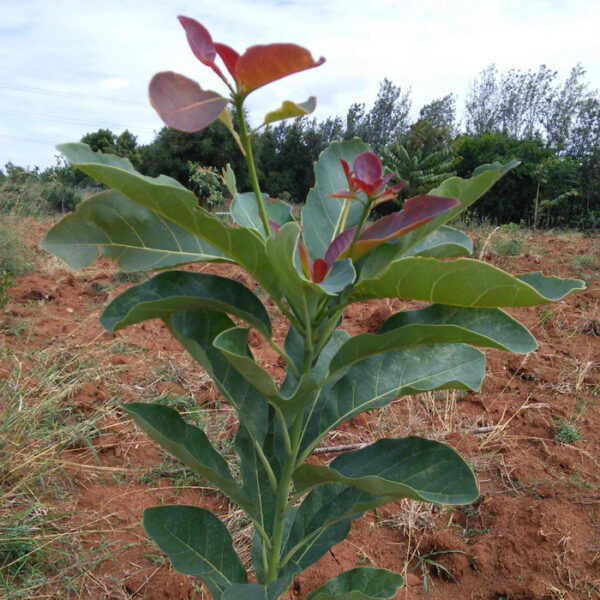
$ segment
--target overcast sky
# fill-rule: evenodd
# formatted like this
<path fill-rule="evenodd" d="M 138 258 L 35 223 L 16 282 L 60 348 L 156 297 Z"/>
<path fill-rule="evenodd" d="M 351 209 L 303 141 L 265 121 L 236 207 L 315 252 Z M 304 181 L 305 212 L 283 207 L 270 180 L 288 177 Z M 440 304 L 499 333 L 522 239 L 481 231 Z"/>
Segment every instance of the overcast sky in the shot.
<path fill-rule="evenodd" d="M 488 64 L 495 63 L 500 71 L 514 68 L 535 70 L 542 62 L 558 72 L 561 82 L 577 62 L 583 63 L 591 89 L 600 89 L 600 13 L 598 0 L 225 0 L 219 2 L 203 0 L 0 0 L 0 167 L 10 160 L 17 165 L 46 167 L 55 163 L 55 143 L 78 140 L 86 133 L 106 126 L 117 134 L 127 128 L 148 144 L 162 124 L 147 101 L 147 84 L 155 71 L 174 70 L 197 80 L 203 88 L 224 91 L 221 82 L 192 55 L 176 15 L 181 14 L 195 18 L 207 27 L 215 39 L 242 51 L 253 43 L 294 42 L 310 49 L 314 57 L 325 56 L 325 65 L 280 81 L 254 93 L 248 102 L 254 124 L 269 110 L 277 108 L 285 98 L 302 102 L 312 95 L 318 96 L 317 119 L 345 114 L 351 102 L 365 102 L 369 107 L 375 99 L 380 81 L 386 76 L 404 89 L 412 88 L 414 116 L 423 104 L 452 92 L 458 98 L 459 117 L 470 82 Z"/>

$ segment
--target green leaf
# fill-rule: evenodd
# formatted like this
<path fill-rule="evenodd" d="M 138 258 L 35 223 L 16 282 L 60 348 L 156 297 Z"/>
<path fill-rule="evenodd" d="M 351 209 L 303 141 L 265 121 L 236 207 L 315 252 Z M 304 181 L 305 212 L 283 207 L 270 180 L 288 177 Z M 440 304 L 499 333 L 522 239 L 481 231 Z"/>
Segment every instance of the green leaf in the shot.
<path fill-rule="evenodd" d="M 404 256 L 419 256 L 439 258 L 454 258 L 462 256 L 467 256 L 473 254 L 473 247 L 471 238 L 464 233 L 448 226 L 442 226 L 419 242 L 404 254 Z"/>
<path fill-rule="evenodd" d="M 459 454 L 449 446 L 436 441 L 412 436 L 405 438 L 380 440 L 365 448 L 344 454 L 335 459 L 328 467 L 307 463 L 298 467 L 294 473 L 294 482 L 299 493 L 323 484 L 341 482 L 380 497 L 384 497 L 389 501 L 402 498 L 409 498 L 420 501 L 454 505 L 466 504 L 475 500 L 479 494 L 476 480 L 472 470 Z"/>
<path fill-rule="evenodd" d="M 109 190 L 98 193 L 79 204 L 73 213 L 67 215 L 49 230 L 42 244 L 42 248 L 56 255 L 74 269 L 87 267 L 102 255 L 107 258 L 115 259 L 123 271 L 141 271 L 166 268 L 193 262 L 209 262 L 228 261 L 224 254 L 212 247 L 199 237 L 132 201 L 115 191 Z"/>
<path fill-rule="evenodd" d="M 240 471 L 243 483 L 242 490 L 244 497 L 250 499 L 251 507 L 246 509 L 249 515 L 263 530 L 268 531 L 272 524 L 276 500 L 268 475 L 259 455 L 260 451 L 275 467 L 277 460 L 269 449 L 273 447 L 271 429 L 273 421 L 273 415 L 265 399 L 237 370 L 233 369 L 221 352 L 214 345 L 214 340 L 222 332 L 234 327 L 234 323 L 225 314 L 211 311 L 197 311 L 172 315 L 164 321 L 172 334 L 208 372 L 222 395 L 237 411 L 240 422 L 235 440 L 235 447 L 240 459 Z"/>
<path fill-rule="evenodd" d="M 443 213 L 422 226 L 386 244 L 381 245 L 368 254 L 360 264 L 359 273 L 359 280 L 371 278 L 387 268 L 390 262 L 406 254 L 422 240 L 434 231 L 463 212 L 479 198 L 510 170 L 518 166 L 519 161 L 512 160 L 505 164 L 495 163 L 488 165 L 484 165 L 475 171 L 474 175 L 469 179 L 464 179 L 457 177 L 452 177 L 446 180 L 438 187 L 428 192 L 432 195 L 457 198 L 460 202 L 458 206 Z"/>
<path fill-rule="evenodd" d="M 273 272 L 265 252 L 264 241 L 256 231 L 242 227 L 231 227 L 220 221 L 218 217 L 199 207 L 196 196 L 172 178 L 162 175 L 156 178 L 147 177 L 136 172 L 129 160 L 114 155 L 94 152 L 85 144 L 64 144 L 57 147 L 73 165 L 94 179 L 123 194 L 135 202 L 144 206 L 165 219 L 198 236 L 246 269 L 276 301 L 281 297 L 276 276 Z"/>
<path fill-rule="evenodd" d="M 264 124 L 266 125 L 274 122 L 291 118 L 300 117 L 314 112 L 317 104 L 317 100 L 315 96 L 311 96 L 307 101 L 301 103 L 297 103 L 287 100 L 283 102 L 280 108 L 267 114 L 264 119 Z"/>
<path fill-rule="evenodd" d="M 249 498 L 253 505 L 253 509 L 248 511 L 250 515 L 260 526 L 267 535 L 271 535 L 277 501 L 276 492 L 273 488 L 265 465 L 259 454 L 259 447 L 273 469 L 277 470 L 277 462 L 273 455 L 273 434 L 272 430 L 273 418 L 273 412 L 271 408 L 267 424 L 268 430 L 264 439 L 260 445 L 253 440 L 245 426 L 240 423 L 235 439 L 235 448 L 240 460 L 240 474 L 242 478 L 244 495 Z"/>
<path fill-rule="evenodd" d="M 347 373 L 324 387 L 314 405 L 308 412 L 305 420 L 302 446 L 305 454 L 310 452 L 328 432 L 344 421 L 364 411 L 384 406 L 396 398 L 406 395 L 439 389 L 479 389 L 485 370 L 485 354 L 471 347 L 461 344 L 433 344 L 391 351 L 366 358 L 351 366 Z"/>
<path fill-rule="evenodd" d="M 405 584 L 402 575 L 389 570 L 370 567 L 359 567 L 343 573 L 336 577 L 331 579 L 308 596 L 306 600 L 386 600 L 395 596 L 397 590 Z"/>
<path fill-rule="evenodd" d="M 457 327 L 467 331 L 482 339 L 478 341 L 472 341 L 462 340 L 463 342 L 481 346 L 496 348 L 510 352 L 524 354 L 534 351 L 537 347 L 537 343 L 527 328 L 503 311 L 495 308 L 466 308 L 443 305 L 432 305 L 422 309 L 400 312 L 393 315 L 383 323 L 378 333 L 383 334 L 392 330 L 414 325 L 438 326 L 440 331 L 445 331 L 447 326 Z M 440 343 L 450 341 L 441 339 Z"/>
<path fill-rule="evenodd" d="M 257 230 L 260 235 L 264 237 L 265 233 L 261 218 L 259 212 L 255 194 L 251 192 L 235 195 L 231 207 L 231 215 L 234 221 L 239 225 Z M 275 201 L 265 201 L 265 207 L 268 218 L 278 224 L 282 225 L 292 220 L 291 212 L 293 207 L 283 201 L 279 200 Z M 262 194 L 263 200 L 267 199 L 267 194 Z"/>
<path fill-rule="evenodd" d="M 141 429 L 164 449 L 209 481 L 224 493 L 233 501 L 247 509 L 251 507 L 247 498 L 243 495 L 240 487 L 232 477 L 224 457 L 216 451 L 202 430 L 185 422 L 177 411 L 169 407 L 157 404 L 137 403 L 130 403 L 122 406 Z"/>
<path fill-rule="evenodd" d="M 234 139 L 243 155 L 245 156 L 245 151 L 239 135 L 234 126 L 232 112 L 227 106 L 220 114 L 218 118 L 227 129 Z M 233 182 L 234 186 L 230 186 L 230 181 L 225 173 L 226 169 L 223 169 L 224 173 L 224 178 L 229 191 L 232 193 L 232 197 L 235 197 L 237 191 L 231 192 L 232 188 L 235 190 L 235 176 Z M 228 162 L 229 172 L 233 175 L 231 168 Z"/>
<path fill-rule="evenodd" d="M 245 328 L 233 328 L 223 332 L 214 340 L 214 346 L 219 349 L 236 370 L 266 398 L 274 405 L 278 407 L 284 416 L 292 419 L 302 409 L 313 402 L 318 392 L 316 384 L 311 374 L 303 374 L 299 382 L 289 397 L 283 396 L 269 373 L 255 362 L 248 348 L 248 336 L 249 330 Z"/>
<path fill-rule="evenodd" d="M 304 231 L 304 240 L 313 258 L 323 257 L 332 241 L 337 236 L 345 204 L 345 199 L 333 198 L 328 195 L 347 188 L 348 184 L 342 167 L 340 163 L 341 158 L 352 164 L 355 157 L 359 154 L 369 150 L 369 146 L 357 138 L 346 142 L 333 142 L 320 156 L 314 167 L 315 175 L 315 185 L 310 191 L 301 213 L 301 219 Z M 347 220 L 346 229 L 357 225 L 362 211 L 362 206 L 357 202 L 353 202 Z"/>
<path fill-rule="evenodd" d="M 214 345 L 215 338 L 222 332 L 235 326 L 232 320 L 223 313 L 206 310 L 183 313 L 175 313 L 163 319 L 170 332 L 205 369 L 223 396 L 238 412 L 239 419 L 249 431 L 251 438 L 257 445 L 262 445 L 268 426 L 268 405 L 266 400 L 237 370 L 233 369 L 225 357 Z"/>
<path fill-rule="evenodd" d="M 277 275 L 281 288 L 285 290 L 285 296 L 289 304 L 293 307 L 295 312 L 307 325 L 316 308 L 318 302 L 323 296 L 324 292 L 321 287 L 306 278 L 301 272 L 301 268 L 296 266 L 297 249 L 300 236 L 300 229 L 298 223 L 287 223 L 274 235 L 269 238 L 266 243 L 266 253 L 271 262 L 271 268 Z"/>
<path fill-rule="evenodd" d="M 335 329 L 320 352 L 317 360 L 311 371 L 311 375 L 316 382 L 322 382 L 328 372 L 329 364 L 332 358 L 337 352 L 342 344 L 351 336 L 345 329 Z M 299 371 L 302 369 L 302 360 L 304 355 L 305 345 L 305 340 L 297 331 L 293 326 L 289 327 L 285 342 L 285 349 Z M 291 394 L 298 381 L 289 370 L 286 374 L 286 378 L 281 388 L 283 393 L 287 393 Z"/>
<path fill-rule="evenodd" d="M 296 570 L 301 571 L 318 561 L 330 548 L 345 539 L 350 529 L 352 521 L 362 516 L 363 510 L 357 509 L 358 503 L 365 503 L 373 499 L 373 496 L 354 487 L 338 483 L 334 483 L 317 487 L 306 496 L 299 507 L 290 514 L 291 521 L 285 536 L 281 555 L 283 560 L 282 573 L 292 573 Z"/>
<path fill-rule="evenodd" d="M 216 275 L 183 271 L 170 271 L 156 275 L 151 279 L 128 289 L 112 301 L 104 311 L 100 320 L 103 326 L 110 331 L 115 331 L 132 324 L 153 318 L 163 318 L 170 314 L 197 310 L 205 308 L 233 314 L 243 319 L 265 335 L 270 336 L 271 324 L 266 310 L 256 295 L 242 284 L 234 280 Z"/>
<path fill-rule="evenodd" d="M 531 273 L 521 274 L 514 276 L 519 280 L 532 287 L 548 302 L 559 300 L 574 291 L 585 289 L 585 285 L 584 281 L 575 279 L 565 279 L 553 276 L 546 276 L 539 272 L 533 272 Z"/>
<path fill-rule="evenodd" d="M 249 328 L 236 327 L 225 331 L 218 336 L 214 341 L 214 346 L 221 351 L 227 359 L 242 375 L 249 382 L 264 396 L 268 399 L 277 403 L 284 400 L 280 395 L 276 385 L 270 374 L 255 362 L 248 348 L 248 338 Z"/>
<path fill-rule="evenodd" d="M 222 169 L 222 174 L 227 188 L 232 198 L 235 198 L 238 193 L 237 188 L 235 174 L 229 162 L 226 167 Z"/>
<path fill-rule="evenodd" d="M 184 76 L 170 71 L 157 73 L 152 79 L 149 86 L 149 92 L 151 103 L 161 118 L 169 127 L 188 132 L 196 132 L 205 128 L 218 118 L 225 108 L 229 101 L 215 92 L 203 90 L 196 82 Z"/>
<path fill-rule="evenodd" d="M 409 257 L 395 261 L 378 277 L 359 282 L 345 300 L 349 303 L 374 298 L 398 298 L 423 300 L 428 302 L 473 307 L 506 307 L 529 306 L 548 303 L 560 299 L 575 290 L 584 288 L 583 281 L 544 276 L 539 273 L 513 276 L 492 265 L 471 259 L 462 258 L 452 261 L 441 261 L 435 258 Z"/>
<path fill-rule="evenodd" d="M 192 506 L 160 506 L 144 510 L 144 526 L 147 534 L 170 559 L 175 569 L 185 574 L 198 576 L 207 586 L 215 600 L 220 600 L 225 590 L 235 584 L 243 584 L 247 581 L 246 572 L 237 554 L 233 548 L 230 534 L 220 520 L 209 511 Z"/>
<path fill-rule="evenodd" d="M 349 339 L 339 350 L 330 363 L 330 376 L 367 357 L 383 352 L 425 344 L 464 343 L 479 346 L 496 348 L 510 352 L 527 353 L 534 351 L 537 347 L 535 340 L 526 328 L 517 321 L 499 309 L 481 309 L 463 308 L 440 305 L 433 305 L 424 309 L 397 313 L 386 321 L 378 334 L 362 334 Z"/>
<path fill-rule="evenodd" d="M 353 283 L 356 277 L 356 272 L 351 259 L 341 259 L 343 260 L 338 260 L 332 265 L 331 269 L 324 279 L 319 285 L 323 291 L 329 295 L 336 295 L 344 290 L 345 288 Z"/>
<path fill-rule="evenodd" d="M 225 591 L 222 597 L 223 600 L 278 600 L 287 590 L 291 584 L 293 577 L 292 575 L 286 575 L 267 585 L 253 584 L 234 584 Z"/>

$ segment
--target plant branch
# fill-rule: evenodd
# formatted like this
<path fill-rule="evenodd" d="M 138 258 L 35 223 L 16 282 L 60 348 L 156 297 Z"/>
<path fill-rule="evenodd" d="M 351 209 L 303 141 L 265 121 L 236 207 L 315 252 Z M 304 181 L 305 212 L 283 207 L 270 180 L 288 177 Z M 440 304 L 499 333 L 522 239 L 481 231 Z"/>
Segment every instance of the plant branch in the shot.
<path fill-rule="evenodd" d="M 292 451 L 293 453 L 292 445 L 284 415 L 279 407 L 272 405 L 280 421 L 285 446 L 287 455 L 291 457 Z"/>
<path fill-rule="evenodd" d="M 292 477 L 295 467 L 297 454 L 299 449 L 299 440 L 303 417 L 303 412 L 299 411 L 292 426 L 291 441 L 292 453 L 286 459 L 281 477 L 276 503 L 276 510 L 274 519 L 273 532 L 271 538 L 272 547 L 270 552 L 268 572 L 266 578 L 266 584 L 270 583 L 276 580 L 279 574 L 281 554 L 285 520 L 290 508 L 288 501 L 292 484 Z"/>
<path fill-rule="evenodd" d="M 250 179 L 257 202 L 259 213 L 265 232 L 266 238 L 270 237 L 271 233 L 267 218 L 265 205 L 260 188 L 253 156 L 250 136 L 248 132 L 246 121 L 243 110 L 243 98 L 239 97 L 235 97 L 234 102 L 238 118 L 240 132 L 240 136 L 245 152 L 245 159 Z"/>
<path fill-rule="evenodd" d="M 253 440 L 253 444 L 256 451 L 267 473 L 272 489 L 276 492 L 278 487 L 277 480 L 270 464 L 264 453 L 262 448 L 257 442 Z"/>
<path fill-rule="evenodd" d="M 372 202 L 368 199 L 363 209 L 359 222 L 357 226 L 351 243 L 347 253 L 347 257 L 351 257 L 353 249 L 359 237 L 362 228 L 368 216 L 371 206 Z"/>

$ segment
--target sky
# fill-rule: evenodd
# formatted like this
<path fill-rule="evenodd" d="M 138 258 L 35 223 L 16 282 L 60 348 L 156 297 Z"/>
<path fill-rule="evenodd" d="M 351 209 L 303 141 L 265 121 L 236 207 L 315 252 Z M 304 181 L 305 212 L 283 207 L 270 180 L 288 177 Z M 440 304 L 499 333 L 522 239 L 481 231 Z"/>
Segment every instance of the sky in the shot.
<path fill-rule="evenodd" d="M 173 70 L 198 81 L 202 88 L 225 93 L 224 85 L 192 55 L 176 16 L 181 14 L 197 19 L 209 29 L 214 40 L 228 44 L 240 52 L 250 45 L 289 41 L 308 48 L 315 58 L 326 57 L 324 66 L 288 77 L 253 93 L 247 101 L 252 124 L 259 125 L 264 115 L 287 99 L 300 102 L 315 94 L 319 102 L 314 117 L 344 116 L 352 102 L 364 102 L 369 109 L 385 76 L 404 90 L 411 88 L 414 118 L 423 104 L 453 92 L 460 114 L 471 82 L 482 69 L 494 62 L 501 73 L 511 68 L 536 70 L 542 63 L 557 71 L 560 82 L 579 61 L 583 64 L 590 89 L 600 89 L 600 11 L 596 0 L 224 0 L 218 2 L 203 0 L 18 0 L 0 0 L 0 168 L 9 161 L 16 165 L 45 168 L 57 163 L 55 144 L 79 140 L 86 133 L 105 127 L 118 134 L 127 128 L 143 143 L 150 143 L 162 124 L 147 100 L 147 85 L 155 71 Z"/>

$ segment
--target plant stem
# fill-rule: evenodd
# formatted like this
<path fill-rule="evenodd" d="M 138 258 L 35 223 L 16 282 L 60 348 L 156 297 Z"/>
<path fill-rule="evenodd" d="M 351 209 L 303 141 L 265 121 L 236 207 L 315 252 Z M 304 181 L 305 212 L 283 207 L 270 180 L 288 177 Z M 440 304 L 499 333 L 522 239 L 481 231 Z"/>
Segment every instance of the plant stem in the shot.
<path fill-rule="evenodd" d="M 369 214 L 372 203 L 370 199 L 368 199 L 363 209 L 359 222 L 357 226 L 351 243 L 347 253 L 347 257 L 351 257 L 353 249 L 359 237 L 362 228 Z"/>
<path fill-rule="evenodd" d="M 297 415 L 292 427 L 291 436 L 291 442 L 292 450 L 291 454 L 287 457 L 280 480 L 276 503 L 276 509 L 271 540 L 272 547 L 270 551 L 268 570 L 266 577 L 266 583 L 268 584 L 278 579 L 285 520 L 290 508 L 288 502 L 290 492 L 292 484 L 292 477 L 295 467 L 296 459 L 299 449 L 299 441 L 303 418 L 303 414 L 301 410 Z"/>
<path fill-rule="evenodd" d="M 266 238 L 270 237 L 271 233 L 267 218 L 265 205 L 260 188 L 256 171 L 253 155 L 250 136 L 248 132 L 246 121 L 243 110 L 243 98 L 237 96 L 234 101 L 238 118 L 240 133 L 240 137 L 245 150 L 245 159 L 250 179 L 257 202 L 260 216 L 265 232 Z"/>
<path fill-rule="evenodd" d="M 335 235 L 339 235 L 340 234 L 344 231 L 346 224 L 352 199 L 346 199 L 343 214 L 342 219 L 340 223 L 339 228 L 335 233 Z"/>

